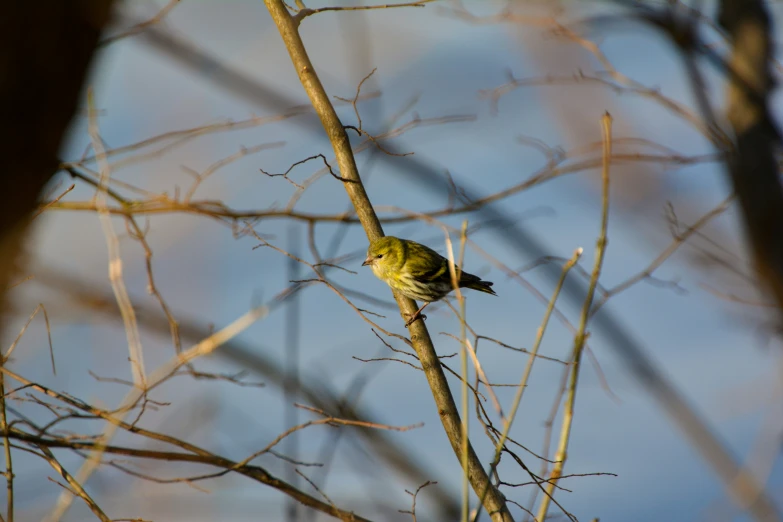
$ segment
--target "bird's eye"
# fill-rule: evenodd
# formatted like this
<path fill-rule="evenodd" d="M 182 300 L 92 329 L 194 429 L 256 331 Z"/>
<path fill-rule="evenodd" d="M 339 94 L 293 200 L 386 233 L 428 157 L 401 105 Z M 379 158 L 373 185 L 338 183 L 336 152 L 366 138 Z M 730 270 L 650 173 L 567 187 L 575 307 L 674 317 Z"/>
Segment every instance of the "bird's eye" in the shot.
<path fill-rule="evenodd" d="M 378 253 L 377 258 L 379 258 L 379 259 L 383 257 L 383 254 L 379 254 Z"/>

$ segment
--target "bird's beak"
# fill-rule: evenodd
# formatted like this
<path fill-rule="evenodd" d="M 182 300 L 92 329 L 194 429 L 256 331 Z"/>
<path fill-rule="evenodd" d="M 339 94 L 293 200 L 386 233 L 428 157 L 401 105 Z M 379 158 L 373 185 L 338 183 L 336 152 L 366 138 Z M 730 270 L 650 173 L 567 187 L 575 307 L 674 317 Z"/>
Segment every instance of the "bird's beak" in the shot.
<path fill-rule="evenodd" d="M 367 257 L 362 264 L 362 266 L 372 265 L 373 259 L 371 256 L 367 256 Z"/>

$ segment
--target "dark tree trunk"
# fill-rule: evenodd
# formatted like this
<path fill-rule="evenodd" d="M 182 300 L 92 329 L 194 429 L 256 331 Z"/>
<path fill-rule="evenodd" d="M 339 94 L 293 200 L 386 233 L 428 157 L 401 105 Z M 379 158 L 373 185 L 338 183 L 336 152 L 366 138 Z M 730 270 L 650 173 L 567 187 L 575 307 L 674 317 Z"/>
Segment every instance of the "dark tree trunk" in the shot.
<path fill-rule="evenodd" d="M 31 215 L 36 206 L 42 190 L 57 170 L 59 148 L 78 104 L 86 76 L 102 30 L 108 19 L 113 0 L 7 0 L 0 3 L 0 181 L 3 189 L 0 207 L 0 332 L 6 307 L 5 292 L 18 268 Z"/>

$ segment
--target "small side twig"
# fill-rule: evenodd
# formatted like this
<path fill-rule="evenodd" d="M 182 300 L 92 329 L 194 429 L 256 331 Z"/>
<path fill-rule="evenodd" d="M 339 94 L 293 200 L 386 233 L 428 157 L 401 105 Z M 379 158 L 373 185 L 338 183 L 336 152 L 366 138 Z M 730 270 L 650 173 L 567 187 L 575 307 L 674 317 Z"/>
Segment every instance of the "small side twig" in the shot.
<path fill-rule="evenodd" d="M 50 324 L 48 314 L 43 303 L 39 303 L 39 304 L 30 315 L 27 321 L 18 334 L 14 341 L 13 341 L 4 357 L 5 360 L 8 360 L 34 318 L 40 310 L 43 313 L 46 327 L 50 352 L 50 356 L 53 373 L 56 376 L 56 369 L 53 350 L 53 345 L 52 341 Z"/>
<path fill-rule="evenodd" d="M 324 155 L 319 153 L 294 163 L 283 173 L 271 173 L 267 172 L 262 169 L 259 169 L 262 173 L 270 177 L 282 177 L 301 190 L 305 190 L 305 187 L 295 182 L 288 177 L 288 174 L 297 166 L 317 158 L 321 158 L 332 177 L 344 182 L 354 182 L 354 180 L 348 179 L 336 174 Z"/>
<path fill-rule="evenodd" d="M 360 95 L 361 89 L 364 83 L 377 71 L 377 66 L 359 82 L 356 93 L 353 99 L 350 100 L 336 96 L 334 98 L 347 103 L 351 103 L 355 113 L 357 120 L 358 130 L 362 130 L 362 122 L 360 114 L 357 105 Z"/>
<path fill-rule="evenodd" d="M 412 493 L 406 489 L 405 492 L 412 496 L 412 507 L 410 511 L 406 510 L 399 510 L 400 513 L 407 514 L 411 514 L 413 522 L 417 522 L 416 512 L 416 508 L 417 498 L 420 491 L 428 486 L 437 484 L 437 482 L 428 480 L 417 488 L 415 492 Z"/>
<path fill-rule="evenodd" d="M 426 4 L 435 0 L 419 0 L 417 1 L 395 4 L 386 4 L 362 6 L 342 6 L 328 7 L 312 9 L 304 7 L 303 2 L 297 1 L 300 10 L 292 17 L 293 22 L 298 26 L 304 18 L 323 12 L 331 12 L 359 11 L 394 8 L 407 7 L 422 7 Z"/>

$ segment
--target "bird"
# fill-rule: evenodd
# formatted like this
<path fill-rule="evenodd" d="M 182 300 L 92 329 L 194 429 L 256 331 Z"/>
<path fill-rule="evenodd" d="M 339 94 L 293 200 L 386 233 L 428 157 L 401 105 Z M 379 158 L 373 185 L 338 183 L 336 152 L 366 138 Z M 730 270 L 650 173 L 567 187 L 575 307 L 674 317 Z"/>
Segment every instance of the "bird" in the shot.
<path fill-rule="evenodd" d="M 427 246 L 411 240 L 402 239 L 392 236 L 385 236 L 371 242 L 362 266 L 370 266 L 375 276 L 405 296 L 424 303 L 404 325 L 408 327 L 419 318 L 427 318 L 420 313 L 431 303 L 442 299 L 454 289 L 449 268 L 449 260 Z M 493 295 L 498 294 L 491 288 L 494 284 L 475 275 L 462 271 L 455 265 L 460 288 L 468 288 Z"/>

